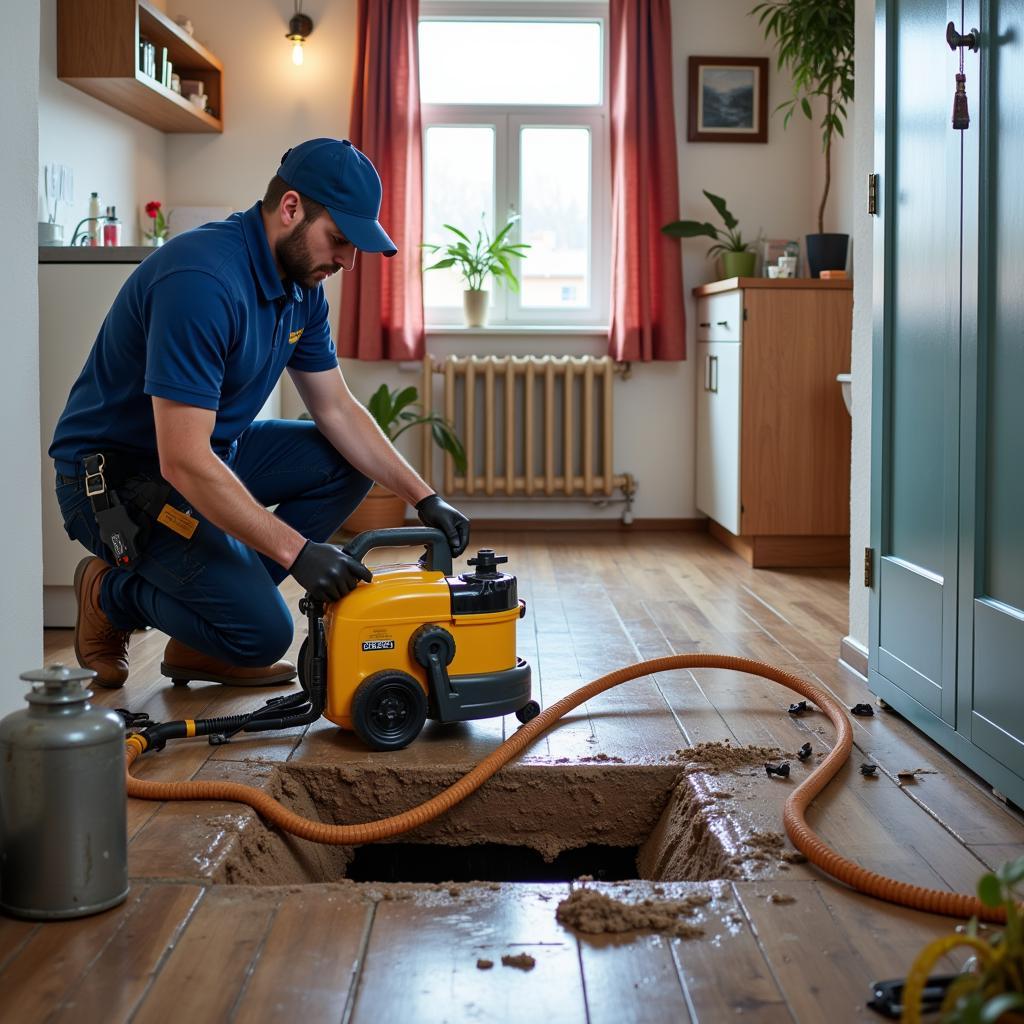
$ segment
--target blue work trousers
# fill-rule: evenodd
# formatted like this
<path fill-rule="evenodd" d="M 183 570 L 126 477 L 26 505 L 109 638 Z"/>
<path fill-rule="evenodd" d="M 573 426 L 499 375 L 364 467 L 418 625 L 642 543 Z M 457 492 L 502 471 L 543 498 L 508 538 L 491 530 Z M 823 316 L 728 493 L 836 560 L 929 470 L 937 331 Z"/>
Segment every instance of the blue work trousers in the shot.
<path fill-rule="evenodd" d="M 288 571 L 209 522 L 174 490 L 167 502 L 199 520 L 190 540 L 155 522 L 141 557 L 132 570 L 116 568 L 102 579 L 100 605 L 112 624 L 121 630 L 153 626 L 195 649 L 238 666 L 266 666 L 284 656 L 293 639 L 293 617 L 278 588 Z M 322 543 L 335 532 L 366 495 L 372 482 L 347 462 L 309 420 L 264 420 L 253 423 L 241 436 L 226 463 L 260 504 L 276 507 L 275 515 L 308 539 Z M 84 475 L 72 477 L 57 473 L 57 496 L 68 535 L 113 565 L 112 554 L 102 541 L 84 485 Z"/>

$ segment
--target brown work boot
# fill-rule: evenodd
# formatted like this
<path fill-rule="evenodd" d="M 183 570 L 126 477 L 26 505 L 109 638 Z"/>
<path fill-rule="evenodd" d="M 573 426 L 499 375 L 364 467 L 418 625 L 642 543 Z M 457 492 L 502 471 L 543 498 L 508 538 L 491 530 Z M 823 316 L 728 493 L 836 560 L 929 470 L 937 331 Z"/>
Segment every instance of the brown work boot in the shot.
<path fill-rule="evenodd" d="M 272 665 L 263 667 L 239 667 L 228 662 L 203 654 L 172 638 L 166 646 L 160 670 L 163 675 L 171 678 L 176 685 L 182 685 L 190 681 L 208 681 L 235 686 L 260 686 L 279 685 L 290 681 L 296 677 L 296 667 L 288 661 L 280 661 Z"/>
<path fill-rule="evenodd" d="M 132 630 L 120 630 L 113 626 L 100 606 L 101 580 L 112 568 L 99 558 L 91 556 L 81 560 L 74 574 L 74 589 L 77 606 L 77 617 L 74 635 L 74 650 L 80 666 L 96 671 L 95 683 L 106 688 L 121 688 L 128 677 L 128 644 Z"/>

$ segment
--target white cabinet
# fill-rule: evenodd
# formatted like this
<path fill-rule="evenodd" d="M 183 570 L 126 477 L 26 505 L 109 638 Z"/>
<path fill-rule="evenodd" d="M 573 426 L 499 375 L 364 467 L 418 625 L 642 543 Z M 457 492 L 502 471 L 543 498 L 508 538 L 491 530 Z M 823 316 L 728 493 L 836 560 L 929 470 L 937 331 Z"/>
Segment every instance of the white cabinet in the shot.
<path fill-rule="evenodd" d="M 776 280 L 740 277 L 695 288 L 697 319 L 697 508 L 709 517 L 709 532 L 756 567 L 849 564 L 850 423 L 835 376 L 849 369 L 852 298 L 850 281 Z"/>
<path fill-rule="evenodd" d="M 699 510 L 734 534 L 740 534 L 740 439 L 741 417 L 741 369 L 742 345 L 737 342 L 700 342 L 698 346 L 697 455 L 696 503 Z"/>
<path fill-rule="evenodd" d="M 42 481 L 44 627 L 74 627 L 76 616 L 72 585 L 75 566 L 87 553 L 79 543 L 70 540 L 65 532 L 55 495 L 54 465 L 47 452 L 58 419 L 63 410 L 72 386 L 81 371 L 101 325 L 117 293 L 138 264 L 133 263 L 41 263 L 39 267 L 40 409 L 40 440 L 42 452 Z"/>
<path fill-rule="evenodd" d="M 40 441 L 42 452 L 42 480 L 44 627 L 74 627 L 76 614 L 73 593 L 73 571 L 86 552 L 81 545 L 70 540 L 64 530 L 55 495 L 54 466 L 46 452 L 73 385 L 83 367 L 100 328 L 116 296 L 147 250 L 127 247 L 93 253 L 97 262 L 88 261 L 82 251 L 47 252 L 39 267 L 40 408 Z M 280 417 L 280 385 L 276 386 L 257 419 Z M 110 262 L 115 258 L 123 258 L 127 262 Z"/>

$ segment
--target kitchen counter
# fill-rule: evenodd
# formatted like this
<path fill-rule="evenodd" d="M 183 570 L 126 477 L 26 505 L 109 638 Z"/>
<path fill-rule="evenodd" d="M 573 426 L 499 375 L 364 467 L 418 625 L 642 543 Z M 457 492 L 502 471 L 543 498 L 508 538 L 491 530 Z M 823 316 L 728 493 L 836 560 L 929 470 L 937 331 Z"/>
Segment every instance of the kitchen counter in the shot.
<path fill-rule="evenodd" d="M 75 264 L 79 263 L 98 264 L 138 264 L 157 249 L 149 246 L 113 246 L 101 247 L 79 246 L 38 246 L 38 260 L 40 264 L 49 263 Z"/>

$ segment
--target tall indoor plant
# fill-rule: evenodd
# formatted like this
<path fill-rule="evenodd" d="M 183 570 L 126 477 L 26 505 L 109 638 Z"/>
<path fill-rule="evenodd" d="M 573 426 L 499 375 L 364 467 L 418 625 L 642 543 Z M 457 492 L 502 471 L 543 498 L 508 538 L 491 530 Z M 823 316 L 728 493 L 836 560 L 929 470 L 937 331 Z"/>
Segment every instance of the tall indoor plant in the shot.
<path fill-rule="evenodd" d="M 441 260 L 425 268 L 425 270 L 446 269 L 456 265 L 467 287 L 464 293 L 464 310 L 467 326 L 482 326 L 486 324 L 489 293 L 484 287 L 489 276 L 500 282 L 504 281 L 511 290 L 518 291 L 519 284 L 511 263 L 514 258 L 523 259 L 526 255 L 525 250 L 531 248 L 528 244 L 505 241 L 519 217 L 514 215 L 492 240 L 483 223 L 472 241 L 464 231 L 450 224 L 444 224 L 445 228 L 456 236 L 456 241 L 445 244 L 423 243 L 424 250 L 432 254 L 445 253 Z"/>
<path fill-rule="evenodd" d="M 715 244 L 709 247 L 707 254 L 709 258 L 721 256 L 725 278 L 753 276 L 757 255 L 750 250 L 750 243 L 743 240 L 742 235 L 738 229 L 738 221 L 730 212 L 724 199 L 703 189 L 705 196 L 714 207 L 724 224 L 724 229 L 716 228 L 712 223 L 692 220 L 681 220 L 667 224 L 661 228 L 662 233 L 677 238 L 707 237 L 715 240 Z"/>
<path fill-rule="evenodd" d="M 824 106 L 820 125 L 825 163 L 825 180 L 817 217 L 818 235 L 807 235 L 808 264 L 814 278 L 823 269 L 844 269 L 847 260 L 848 235 L 824 232 L 824 216 L 831 185 L 831 150 L 835 135 L 843 136 L 848 104 L 854 97 L 854 78 L 855 0 L 763 0 L 753 7 L 751 14 L 756 15 L 767 39 L 776 41 L 778 68 L 789 68 L 793 81 L 793 96 L 776 109 L 785 109 L 784 127 L 798 106 L 808 119 L 813 119 L 812 98 L 821 98 Z"/>
<path fill-rule="evenodd" d="M 418 388 L 410 385 L 404 388 L 391 388 L 382 383 L 367 403 L 367 408 L 385 435 L 393 442 L 411 427 L 421 426 L 430 429 L 435 444 L 451 456 L 460 474 L 466 470 L 466 457 L 462 442 L 448 421 L 433 411 L 425 415 L 417 404 L 419 400 Z M 401 526 L 405 517 L 406 501 L 378 484 L 374 485 L 367 497 L 346 521 L 343 528 L 350 533 L 361 533 L 368 530 Z"/>

